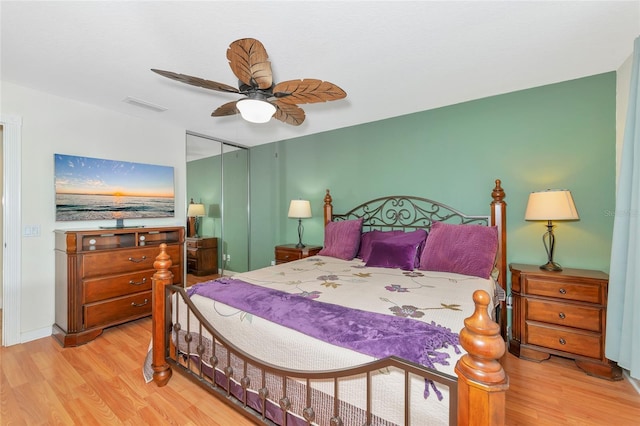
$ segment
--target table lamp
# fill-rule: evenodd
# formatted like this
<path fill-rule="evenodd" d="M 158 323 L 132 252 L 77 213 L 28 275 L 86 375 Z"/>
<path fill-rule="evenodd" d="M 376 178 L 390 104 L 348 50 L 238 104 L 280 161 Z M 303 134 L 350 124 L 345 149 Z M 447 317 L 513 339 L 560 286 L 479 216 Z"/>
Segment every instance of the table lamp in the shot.
<path fill-rule="evenodd" d="M 529 197 L 525 215 L 525 220 L 530 221 L 535 221 L 540 220 L 547 221 L 547 231 L 542 237 L 548 258 L 548 262 L 540 267 L 540 269 L 551 271 L 561 271 L 562 267 L 557 263 L 553 261 L 555 242 L 552 220 L 578 220 L 579 218 L 570 190 L 550 190 L 532 192 Z"/>
<path fill-rule="evenodd" d="M 199 228 L 201 217 L 205 216 L 205 208 L 203 204 L 193 202 L 192 198 L 188 208 L 187 215 L 189 219 L 191 227 L 192 233 L 191 231 L 189 237 L 199 238 Z"/>
<path fill-rule="evenodd" d="M 299 240 L 295 247 L 300 248 L 306 247 L 302 242 L 302 238 L 303 228 L 301 220 L 303 218 L 308 218 L 312 217 L 311 212 L 310 202 L 307 200 L 291 200 L 289 209 L 288 213 L 288 217 L 298 219 L 298 232 Z"/>

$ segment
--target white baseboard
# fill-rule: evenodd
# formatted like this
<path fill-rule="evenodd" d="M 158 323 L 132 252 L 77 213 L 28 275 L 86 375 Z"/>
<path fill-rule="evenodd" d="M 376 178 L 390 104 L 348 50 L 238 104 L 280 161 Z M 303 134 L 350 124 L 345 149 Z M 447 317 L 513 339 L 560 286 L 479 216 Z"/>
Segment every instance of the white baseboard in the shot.
<path fill-rule="evenodd" d="M 629 371 L 625 369 L 623 369 L 623 374 L 628 380 L 634 388 L 639 395 L 640 393 L 640 380 L 634 378 L 629 375 Z"/>
<path fill-rule="evenodd" d="M 42 338 L 52 336 L 52 326 L 47 327 L 22 333 L 20 335 L 20 343 L 24 343 L 28 342 Z"/>

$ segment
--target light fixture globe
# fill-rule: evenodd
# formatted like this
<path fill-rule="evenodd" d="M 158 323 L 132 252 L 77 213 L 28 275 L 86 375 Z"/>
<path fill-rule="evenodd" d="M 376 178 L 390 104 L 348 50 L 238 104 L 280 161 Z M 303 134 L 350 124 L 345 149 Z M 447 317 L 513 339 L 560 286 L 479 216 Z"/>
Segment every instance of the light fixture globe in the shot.
<path fill-rule="evenodd" d="M 276 107 L 272 104 L 264 100 L 249 98 L 240 99 L 236 104 L 236 106 L 244 120 L 254 123 L 265 123 L 269 121 L 276 111 Z"/>

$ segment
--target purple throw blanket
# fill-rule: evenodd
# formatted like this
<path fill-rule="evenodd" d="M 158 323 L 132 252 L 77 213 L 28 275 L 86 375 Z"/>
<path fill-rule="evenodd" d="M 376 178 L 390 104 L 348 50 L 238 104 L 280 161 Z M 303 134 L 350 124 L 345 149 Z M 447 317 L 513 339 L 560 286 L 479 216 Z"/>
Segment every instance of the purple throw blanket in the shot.
<path fill-rule="evenodd" d="M 198 294 L 292 329 L 334 345 L 346 348 L 380 359 L 393 355 L 435 369 L 435 364 L 448 365 L 449 354 L 438 351 L 452 345 L 459 354 L 459 335 L 446 328 L 432 322 L 431 324 L 404 317 L 398 317 L 355 309 L 313 300 L 297 295 L 255 285 L 231 278 L 221 278 L 214 281 L 197 284 L 189 288 L 187 292 L 189 296 Z M 441 394 L 430 381 L 427 381 L 441 400 Z M 425 389 L 425 398 L 429 394 L 428 385 Z"/>

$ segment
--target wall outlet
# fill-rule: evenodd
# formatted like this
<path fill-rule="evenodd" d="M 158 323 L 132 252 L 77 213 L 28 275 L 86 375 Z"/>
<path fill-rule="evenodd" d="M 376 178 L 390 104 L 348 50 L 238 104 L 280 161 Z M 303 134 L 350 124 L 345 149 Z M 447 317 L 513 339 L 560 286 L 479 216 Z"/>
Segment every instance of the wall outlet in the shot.
<path fill-rule="evenodd" d="M 227 254 L 227 261 L 230 262 L 231 260 L 230 254 Z"/>
<path fill-rule="evenodd" d="M 276 264 L 275 260 L 272 260 L 271 262 L 271 266 L 275 266 Z"/>

